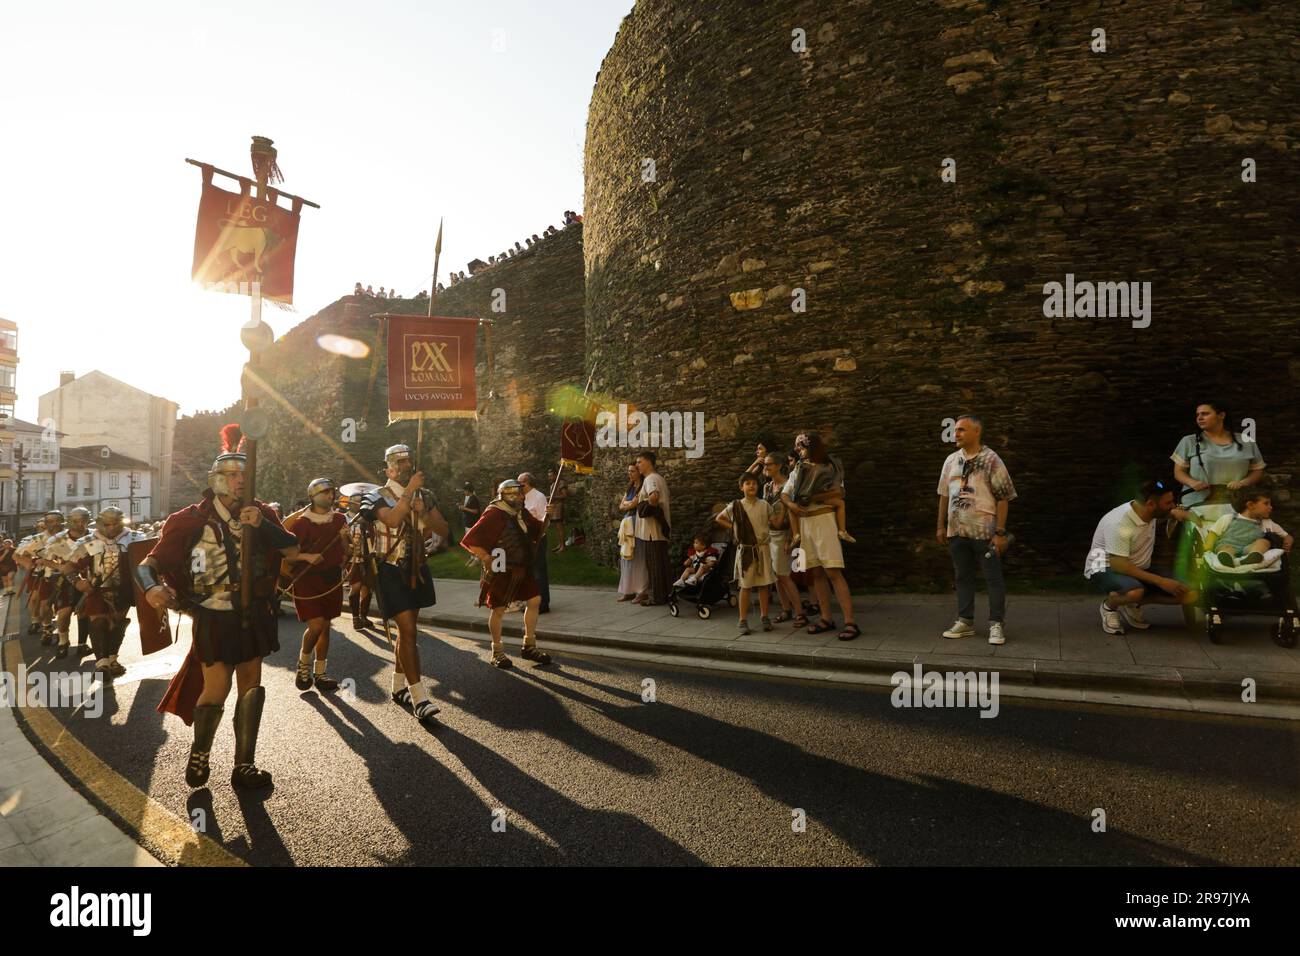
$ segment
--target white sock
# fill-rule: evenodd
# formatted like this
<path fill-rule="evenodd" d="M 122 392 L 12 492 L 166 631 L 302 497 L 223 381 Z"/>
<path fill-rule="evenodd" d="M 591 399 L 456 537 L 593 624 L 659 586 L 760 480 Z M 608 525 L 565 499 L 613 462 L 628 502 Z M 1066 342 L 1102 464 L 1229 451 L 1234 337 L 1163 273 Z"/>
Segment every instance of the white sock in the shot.
<path fill-rule="evenodd" d="M 400 670 L 395 670 L 392 680 L 392 693 L 396 694 L 407 687 L 406 679 Z"/>
<path fill-rule="evenodd" d="M 428 692 L 426 687 L 421 680 L 417 683 L 410 685 L 410 689 L 412 705 L 415 706 L 428 699 Z"/>
<path fill-rule="evenodd" d="M 314 668 L 315 675 L 325 675 L 327 664 L 327 660 L 318 658 L 315 663 Z"/>
<path fill-rule="evenodd" d="M 309 664 L 311 663 L 312 655 L 310 651 L 305 651 L 300 653 L 299 662 L 300 665 Z"/>

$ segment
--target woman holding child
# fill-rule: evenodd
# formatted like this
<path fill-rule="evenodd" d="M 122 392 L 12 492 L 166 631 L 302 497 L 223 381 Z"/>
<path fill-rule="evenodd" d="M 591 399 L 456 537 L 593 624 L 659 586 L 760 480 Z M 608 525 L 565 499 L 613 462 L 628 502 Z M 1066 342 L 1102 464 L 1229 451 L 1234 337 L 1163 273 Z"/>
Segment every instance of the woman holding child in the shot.
<path fill-rule="evenodd" d="M 642 478 L 634 462 L 627 466 L 628 485 L 617 506 L 623 518 L 620 524 L 619 538 L 620 552 L 620 578 L 618 588 L 619 595 L 618 602 L 631 602 L 648 587 L 648 574 L 645 556 L 645 548 L 639 545 L 635 535 L 637 518 L 636 512 L 637 500 L 642 484 Z"/>

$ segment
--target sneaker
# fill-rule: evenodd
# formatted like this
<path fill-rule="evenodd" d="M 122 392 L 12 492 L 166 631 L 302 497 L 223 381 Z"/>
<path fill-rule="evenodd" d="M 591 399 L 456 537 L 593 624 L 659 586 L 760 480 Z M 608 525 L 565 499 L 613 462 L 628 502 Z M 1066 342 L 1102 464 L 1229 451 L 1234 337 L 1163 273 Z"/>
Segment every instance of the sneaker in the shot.
<path fill-rule="evenodd" d="M 1002 622 L 990 622 L 989 626 L 988 643 L 992 645 L 1004 645 L 1006 640 Z"/>
<path fill-rule="evenodd" d="M 331 692 L 337 690 L 340 685 L 339 681 L 333 677 L 322 674 L 314 674 L 313 679 L 315 688 L 324 692 Z"/>
<path fill-rule="evenodd" d="M 970 637 L 976 633 L 973 623 L 958 618 L 951 627 L 943 632 L 943 637 L 952 639 L 956 639 Z"/>
<path fill-rule="evenodd" d="M 1235 560 L 1233 555 L 1230 551 L 1224 550 L 1217 553 L 1217 558 L 1222 565 L 1229 568 L 1235 567 Z"/>
<path fill-rule="evenodd" d="M 1150 628 L 1150 623 L 1145 620 L 1141 607 L 1136 605 L 1124 605 L 1119 610 L 1122 617 L 1125 623 L 1137 629 L 1144 630 Z"/>
<path fill-rule="evenodd" d="M 1252 565 L 1262 563 L 1265 557 L 1263 553 L 1259 552 L 1250 552 L 1241 559 L 1240 564 L 1243 565 Z"/>
<path fill-rule="evenodd" d="M 1120 612 L 1117 610 L 1108 608 L 1104 600 L 1100 606 L 1100 612 L 1103 631 L 1108 634 L 1121 635 L 1125 633 Z"/>

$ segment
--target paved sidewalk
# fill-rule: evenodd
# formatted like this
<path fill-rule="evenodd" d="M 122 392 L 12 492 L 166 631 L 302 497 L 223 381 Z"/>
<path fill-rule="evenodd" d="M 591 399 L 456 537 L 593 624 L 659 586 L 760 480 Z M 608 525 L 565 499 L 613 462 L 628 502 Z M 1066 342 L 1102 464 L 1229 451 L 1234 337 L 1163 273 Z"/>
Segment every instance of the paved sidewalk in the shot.
<path fill-rule="evenodd" d="M 158 866 L 163 865 L 120 830 L 58 774 L 19 728 L 13 707 L 4 706 L 0 708 L 0 867 L 27 866 L 94 867 L 117 866 Z"/>
<path fill-rule="evenodd" d="M 896 594 L 855 597 L 855 617 L 864 634 L 851 642 L 839 642 L 834 631 L 813 636 L 782 623 L 771 632 L 762 632 L 756 607 L 750 610 L 751 635 L 739 635 L 736 609 L 717 605 L 708 620 L 698 618 L 694 604 L 680 604 L 680 617 L 673 618 L 666 608 L 618 604 L 613 590 L 552 585 L 552 611 L 539 619 L 539 639 L 613 650 L 624 655 L 706 659 L 716 665 L 825 679 L 875 677 L 877 683 L 920 662 L 924 669 L 958 670 L 995 669 L 1006 692 L 1074 701 L 1109 701 L 1115 693 L 1146 695 L 1161 706 L 1286 717 L 1300 719 L 1300 648 L 1280 648 L 1271 641 L 1271 618 L 1237 617 L 1226 622 L 1219 645 L 1210 644 L 1201 630 L 1186 631 L 1178 608 L 1146 607 L 1152 629 L 1114 637 L 1101 631 L 1097 597 L 1009 597 L 1005 646 L 988 645 L 983 596 L 978 606 L 976 637 L 954 640 L 941 637 L 955 615 L 951 595 Z M 487 609 L 475 608 L 478 582 L 439 580 L 437 605 L 423 612 L 420 620 L 449 628 L 486 631 Z M 522 614 L 508 613 L 505 634 L 518 637 L 522 630 Z M 1258 704 L 1241 703 L 1245 678 L 1254 680 Z"/>

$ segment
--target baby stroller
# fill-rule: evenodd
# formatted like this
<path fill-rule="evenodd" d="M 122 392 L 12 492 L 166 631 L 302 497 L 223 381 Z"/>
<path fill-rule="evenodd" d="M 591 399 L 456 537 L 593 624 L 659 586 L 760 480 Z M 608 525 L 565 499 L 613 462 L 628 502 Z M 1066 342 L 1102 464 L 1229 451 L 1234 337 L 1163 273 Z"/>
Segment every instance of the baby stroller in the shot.
<path fill-rule="evenodd" d="M 1188 626 L 1195 626 L 1196 618 L 1203 616 L 1206 635 L 1211 643 L 1220 644 L 1220 630 L 1226 613 L 1237 615 L 1274 617 L 1273 640 L 1278 646 L 1293 648 L 1300 633 L 1300 615 L 1297 611 L 1297 602 L 1290 585 L 1289 555 L 1283 554 L 1280 559 L 1264 565 L 1224 566 L 1214 554 L 1204 552 L 1205 529 L 1192 528 L 1193 579 L 1200 595 L 1197 606 L 1183 609 Z M 1232 506 L 1221 504 L 1203 504 L 1192 508 L 1208 525 L 1230 510 Z"/>
<path fill-rule="evenodd" d="M 669 613 L 676 618 L 680 614 L 679 601 L 688 601 L 696 604 L 699 618 L 707 620 L 711 615 L 713 607 L 723 603 L 734 608 L 738 602 L 737 596 L 731 587 L 735 562 L 734 553 L 734 544 L 728 543 L 723 549 L 719 559 L 712 569 L 700 581 L 690 585 L 675 585 L 668 600 Z"/>

